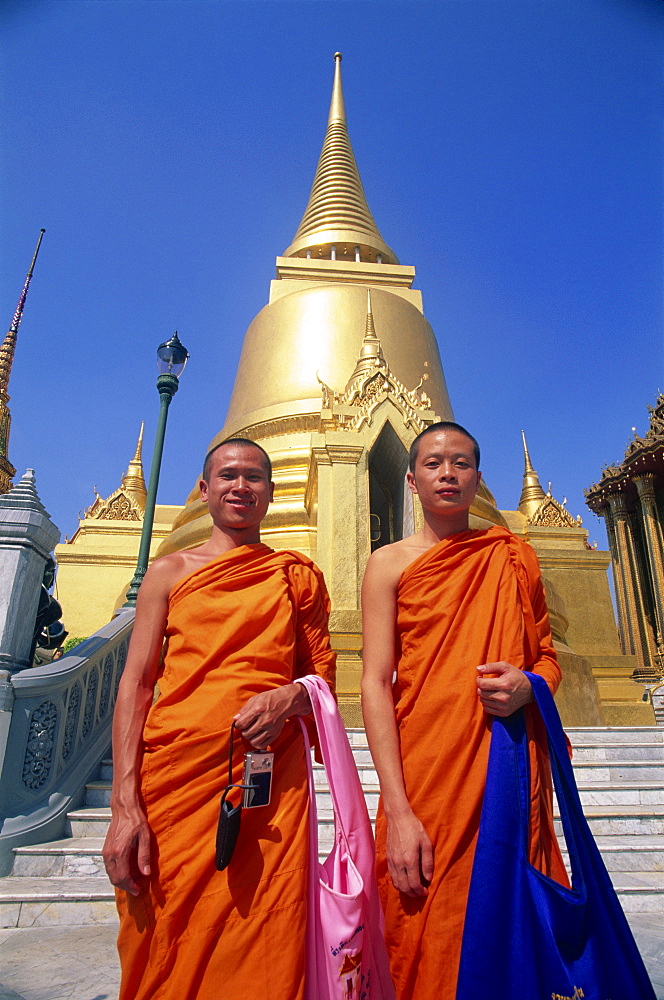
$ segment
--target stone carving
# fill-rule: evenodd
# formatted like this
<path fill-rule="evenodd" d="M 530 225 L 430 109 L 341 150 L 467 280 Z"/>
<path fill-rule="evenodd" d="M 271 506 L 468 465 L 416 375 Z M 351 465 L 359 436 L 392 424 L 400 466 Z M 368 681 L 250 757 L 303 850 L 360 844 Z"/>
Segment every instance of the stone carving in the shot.
<path fill-rule="evenodd" d="M 112 681 L 113 677 L 113 656 L 109 653 L 104 660 L 99 705 L 99 720 L 105 717 L 109 707 Z"/>
<path fill-rule="evenodd" d="M 82 739 L 86 738 L 93 726 L 95 706 L 98 683 L 98 673 L 96 669 L 93 669 L 89 672 L 82 730 Z"/>
<path fill-rule="evenodd" d="M 128 641 L 123 641 L 118 648 L 117 653 L 115 683 L 113 700 L 114 704 L 117 699 L 119 684 L 123 673 L 127 655 L 128 645 Z"/>
<path fill-rule="evenodd" d="M 29 789 L 36 790 L 43 786 L 50 776 L 53 759 L 53 754 L 58 713 L 56 706 L 48 699 L 34 710 L 31 717 L 24 760 L 22 777 L 24 785 Z"/>
<path fill-rule="evenodd" d="M 67 761 L 73 751 L 82 697 L 82 691 L 80 683 L 76 681 L 70 690 L 63 740 L 61 756 L 63 761 Z"/>

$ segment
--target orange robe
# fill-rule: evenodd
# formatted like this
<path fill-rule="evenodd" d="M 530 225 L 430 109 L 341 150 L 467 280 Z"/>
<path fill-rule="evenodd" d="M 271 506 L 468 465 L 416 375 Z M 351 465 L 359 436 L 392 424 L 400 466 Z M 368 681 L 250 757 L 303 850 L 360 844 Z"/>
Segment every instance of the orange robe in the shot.
<path fill-rule="evenodd" d="M 236 547 L 179 581 L 168 596 L 167 649 L 159 682 L 160 694 L 150 711 L 145 725 L 141 793 L 153 840 L 152 877 L 138 898 L 117 891 L 121 923 L 118 941 L 122 970 L 120 1000 L 299 1000 L 303 997 L 308 845 L 308 791 L 304 741 L 298 720 L 288 720 L 272 748 L 275 753 L 271 801 L 269 806 L 243 810 L 239 838 L 230 866 L 222 873 L 215 869 L 215 839 L 221 793 L 227 782 L 230 724 L 250 696 L 289 683 L 295 677 L 315 672 L 333 683 L 334 663 L 327 628 L 329 601 L 321 573 L 306 557 L 287 551 L 276 552 L 261 543 Z M 240 738 L 236 743 L 233 781 L 242 780 L 244 752 L 252 748 Z M 231 796 L 234 805 L 240 798 L 237 789 Z"/>
<path fill-rule="evenodd" d="M 422 822 L 434 846 L 434 876 L 426 897 L 407 897 L 393 888 L 385 858 L 386 822 L 380 807 L 377 823 L 377 876 L 386 918 L 386 938 L 398 1000 L 454 1000 L 464 918 L 485 783 L 492 721 L 478 702 L 476 666 L 502 660 L 543 675 L 554 693 L 560 681 L 537 559 L 532 549 L 500 526 L 487 529 L 466 531 L 442 540 L 406 568 L 398 583 L 397 638 L 398 657 L 395 704 L 406 792 L 414 812 Z M 527 706 L 532 777 L 531 828 L 531 859 L 540 869 L 568 884 L 553 829 L 550 779 L 544 730 Z"/>

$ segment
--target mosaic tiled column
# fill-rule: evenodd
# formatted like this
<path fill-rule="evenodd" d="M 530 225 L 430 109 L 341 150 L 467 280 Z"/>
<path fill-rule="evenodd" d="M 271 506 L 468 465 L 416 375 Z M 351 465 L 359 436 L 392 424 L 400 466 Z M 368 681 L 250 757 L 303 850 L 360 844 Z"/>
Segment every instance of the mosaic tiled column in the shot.
<path fill-rule="evenodd" d="M 636 654 L 639 667 L 643 669 L 652 667 L 648 639 L 648 629 L 642 597 L 640 592 L 638 570 L 631 525 L 623 494 L 609 494 L 608 499 L 614 523 L 620 572 L 624 587 L 626 632 L 628 637 L 629 651 Z"/>
<path fill-rule="evenodd" d="M 664 652 L 663 646 L 664 642 L 664 562 L 662 537 L 656 504 L 654 483 L 656 478 L 652 473 L 646 473 L 632 478 L 638 490 L 652 581 L 656 628 L 657 633 L 656 638 L 659 653 Z"/>
<path fill-rule="evenodd" d="M 596 510 L 595 512 L 604 518 L 612 561 L 618 617 L 618 631 L 622 654 L 628 655 L 634 653 L 627 617 L 627 612 L 624 573 L 620 560 L 614 520 L 610 506 L 608 504 Z"/>

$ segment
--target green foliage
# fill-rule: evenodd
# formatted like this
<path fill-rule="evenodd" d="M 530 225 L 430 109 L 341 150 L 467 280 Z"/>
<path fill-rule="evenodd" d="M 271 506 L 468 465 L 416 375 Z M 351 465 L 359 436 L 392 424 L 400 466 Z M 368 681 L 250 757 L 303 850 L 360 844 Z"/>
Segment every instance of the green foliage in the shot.
<path fill-rule="evenodd" d="M 65 642 L 63 646 L 63 655 L 65 655 L 71 651 L 75 647 L 86 639 L 88 637 L 69 637 Z"/>

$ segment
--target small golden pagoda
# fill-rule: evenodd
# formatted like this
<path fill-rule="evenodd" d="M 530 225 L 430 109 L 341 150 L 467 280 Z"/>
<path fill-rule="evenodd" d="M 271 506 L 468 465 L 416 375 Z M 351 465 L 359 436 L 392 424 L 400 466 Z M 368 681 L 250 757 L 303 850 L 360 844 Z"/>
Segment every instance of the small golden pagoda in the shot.
<path fill-rule="evenodd" d="M 517 511 L 501 511 L 511 530 L 530 544 L 537 554 L 542 573 L 554 642 L 563 674 L 563 682 L 556 698 L 565 725 L 654 725 L 655 721 L 652 706 L 643 701 L 644 687 L 631 679 L 637 661 L 621 646 L 615 622 L 607 574 L 610 561 L 609 553 L 590 545 L 580 516 L 575 517 L 552 495 L 551 484 L 545 492 L 533 467 L 524 432 L 522 432 L 524 459 L 523 485 Z"/>
<path fill-rule="evenodd" d="M 124 603 L 127 589 L 135 568 L 140 540 L 146 496 L 142 459 L 143 423 L 135 451 L 118 488 L 104 500 L 94 487 L 95 500 L 79 519 L 79 526 L 74 535 L 55 547 L 55 556 L 58 564 L 57 597 L 63 609 L 63 620 L 71 637 L 86 638 L 109 621 L 115 609 Z M 169 533 L 176 515 L 182 508 L 178 506 L 157 505 L 150 552 L 153 557 L 159 544 Z"/>
<path fill-rule="evenodd" d="M 271 285 L 269 301 L 248 327 L 225 423 L 211 446 L 234 434 L 257 440 L 269 453 L 274 466 L 275 497 L 261 535 L 272 548 L 295 548 L 313 558 L 324 572 L 332 601 L 331 628 L 339 662 L 339 701 L 347 724 L 361 724 L 358 698 L 361 662 L 360 584 L 371 548 L 398 539 L 412 531 L 419 518 L 410 493 L 404 489 L 408 450 L 413 439 L 428 423 L 453 417 L 435 336 L 423 313 L 421 292 L 413 288 L 415 268 L 401 264 L 379 231 L 368 206 L 348 133 L 341 78 L 341 54 L 336 52 L 333 90 L 325 138 L 305 213 L 289 248 L 276 259 L 276 276 Z M 210 533 L 211 521 L 195 489 L 158 554 L 200 544 Z M 477 524 L 504 523 L 486 487 L 472 510 Z"/>

